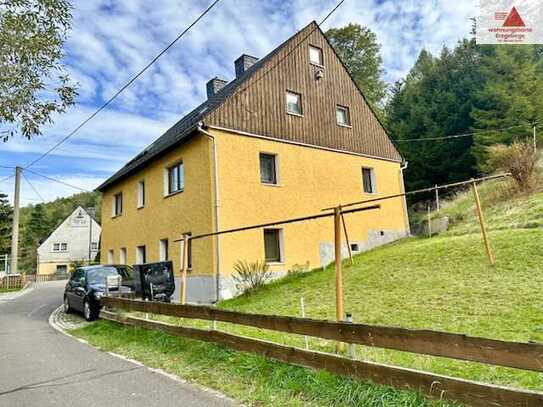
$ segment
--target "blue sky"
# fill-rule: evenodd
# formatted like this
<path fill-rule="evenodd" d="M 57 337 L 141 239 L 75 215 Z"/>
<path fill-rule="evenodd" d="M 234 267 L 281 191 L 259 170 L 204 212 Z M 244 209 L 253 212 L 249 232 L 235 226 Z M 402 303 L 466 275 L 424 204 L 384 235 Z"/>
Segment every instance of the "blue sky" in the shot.
<path fill-rule="evenodd" d="M 229 80 L 234 77 L 233 62 L 242 52 L 261 57 L 311 21 L 322 19 L 338 0 L 222 0 L 214 9 L 151 68 L 104 111 L 61 147 L 30 169 L 92 190 L 186 113 L 204 100 L 206 81 L 217 75 Z M 55 118 L 55 123 L 44 129 L 43 135 L 30 141 L 15 138 L 0 144 L 0 165 L 10 166 L 27 164 L 68 133 L 172 40 L 210 4 L 212 0 L 92 0 L 73 0 L 73 27 L 65 47 L 65 64 L 73 79 L 79 83 L 78 103 L 66 113 Z M 399 0 L 347 0 L 322 28 L 339 27 L 352 22 L 367 26 L 375 32 L 381 45 L 385 71 L 384 79 L 390 83 L 402 78 L 409 70 L 421 49 L 437 53 L 443 45 L 453 46 L 460 39 L 468 35 L 471 28 L 470 18 L 476 15 L 476 2 L 472 0 L 411 1 Z M 71 188 L 27 174 L 46 201 L 78 192 Z M 27 183 L 22 184 L 22 204 L 37 203 L 38 197 Z M 0 184 L 0 191 L 10 195 L 14 185 L 12 180 Z M 10 170 L 0 168 L 0 179 L 9 174 Z"/>

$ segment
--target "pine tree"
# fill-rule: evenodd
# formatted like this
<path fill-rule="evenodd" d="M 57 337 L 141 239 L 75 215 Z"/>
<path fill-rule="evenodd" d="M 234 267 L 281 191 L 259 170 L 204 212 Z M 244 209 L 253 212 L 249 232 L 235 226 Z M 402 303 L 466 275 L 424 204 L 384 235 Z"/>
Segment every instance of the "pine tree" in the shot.
<path fill-rule="evenodd" d="M 486 146 L 498 143 L 510 144 L 514 141 L 532 137 L 532 128 L 535 123 L 543 123 L 543 73 L 541 67 L 541 49 L 528 45 L 517 46 L 481 47 L 481 67 L 485 80 L 485 86 L 476 95 L 476 103 L 471 115 L 474 120 L 473 128 L 477 130 L 488 130 L 515 127 L 510 129 L 481 133 L 476 136 L 476 149 L 479 165 L 483 166 L 486 160 L 485 156 Z"/>
<path fill-rule="evenodd" d="M 438 58 L 423 50 L 404 82 L 395 84 L 390 100 L 386 107 L 387 126 L 401 153 L 409 163 L 406 173 L 406 185 L 409 190 L 466 179 L 476 174 L 475 160 L 471 152 L 472 138 L 461 138 L 448 140 L 406 141 L 410 139 L 436 138 L 470 131 L 473 121 L 470 116 L 474 101 L 474 94 L 482 85 L 481 74 L 477 66 L 478 52 L 474 41 L 463 40 L 452 51 L 444 47 Z"/>
<path fill-rule="evenodd" d="M 37 249 L 42 241 L 46 238 L 50 230 L 50 226 L 44 209 L 44 205 L 40 204 L 34 206 L 27 221 L 24 226 L 22 235 L 20 255 L 21 257 L 20 266 L 23 271 L 27 273 L 33 273 L 36 271 L 37 261 Z"/>

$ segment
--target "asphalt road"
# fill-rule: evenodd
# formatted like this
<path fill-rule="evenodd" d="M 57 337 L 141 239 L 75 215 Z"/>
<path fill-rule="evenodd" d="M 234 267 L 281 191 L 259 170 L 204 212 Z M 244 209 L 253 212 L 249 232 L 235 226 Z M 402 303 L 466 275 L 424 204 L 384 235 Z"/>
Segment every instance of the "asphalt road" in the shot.
<path fill-rule="evenodd" d="M 233 402 L 195 386 L 185 384 L 145 368 L 97 350 L 57 331 L 48 324 L 49 315 L 61 304 L 64 282 L 54 282 L 45 284 L 18 298 L 0 303 L 0 407 L 88 406 L 111 407 L 126 405 L 132 407 L 177 406 L 230 406 Z"/>

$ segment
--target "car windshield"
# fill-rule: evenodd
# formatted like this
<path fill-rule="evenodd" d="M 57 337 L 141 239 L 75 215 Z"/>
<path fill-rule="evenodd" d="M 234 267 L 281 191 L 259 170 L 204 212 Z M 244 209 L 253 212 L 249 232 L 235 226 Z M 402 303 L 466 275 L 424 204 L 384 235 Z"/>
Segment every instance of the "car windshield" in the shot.
<path fill-rule="evenodd" d="M 117 268 L 111 267 L 98 268 L 100 269 L 90 270 L 87 274 L 87 280 L 88 284 L 105 284 L 107 276 L 116 276 L 119 274 L 116 269 Z"/>

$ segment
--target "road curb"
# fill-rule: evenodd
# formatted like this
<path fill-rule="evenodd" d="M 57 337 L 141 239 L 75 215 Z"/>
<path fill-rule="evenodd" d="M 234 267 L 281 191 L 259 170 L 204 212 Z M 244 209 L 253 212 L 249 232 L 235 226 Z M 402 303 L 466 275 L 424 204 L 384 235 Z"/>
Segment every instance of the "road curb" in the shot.
<path fill-rule="evenodd" d="M 137 366 L 148 370 L 152 373 L 159 374 L 179 383 L 189 385 L 220 399 L 229 401 L 234 406 L 244 407 L 244 405 L 216 390 L 210 389 L 197 383 L 188 381 L 174 374 L 165 371 L 161 369 L 153 368 L 149 367 L 138 361 L 127 357 L 123 355 L 103 350 L 101 348 L 94 346 L 87 341 L 71 334 L 66 330 L 85 326 L 91 324 L 91 322 L 83 321 L 77 326 L 70 327 L 65 324 L 59 322 L 62 314 L 64 314 L 62 304 L 51 313 L 48 319 L 49 325 L 58 332 L 76 340 L 79 342 L 117 358 L 121 359 Z"/>
<path fill-rule="evenodd" d="M 4 302 L 7 302 L 18 298 L 32 291 L 35 287 L 36 286 L 32 283 L 28 283 L 27 285 L 20 290 L 12 293 L 8 293 L 0 295 L 0 304 Z"/>

